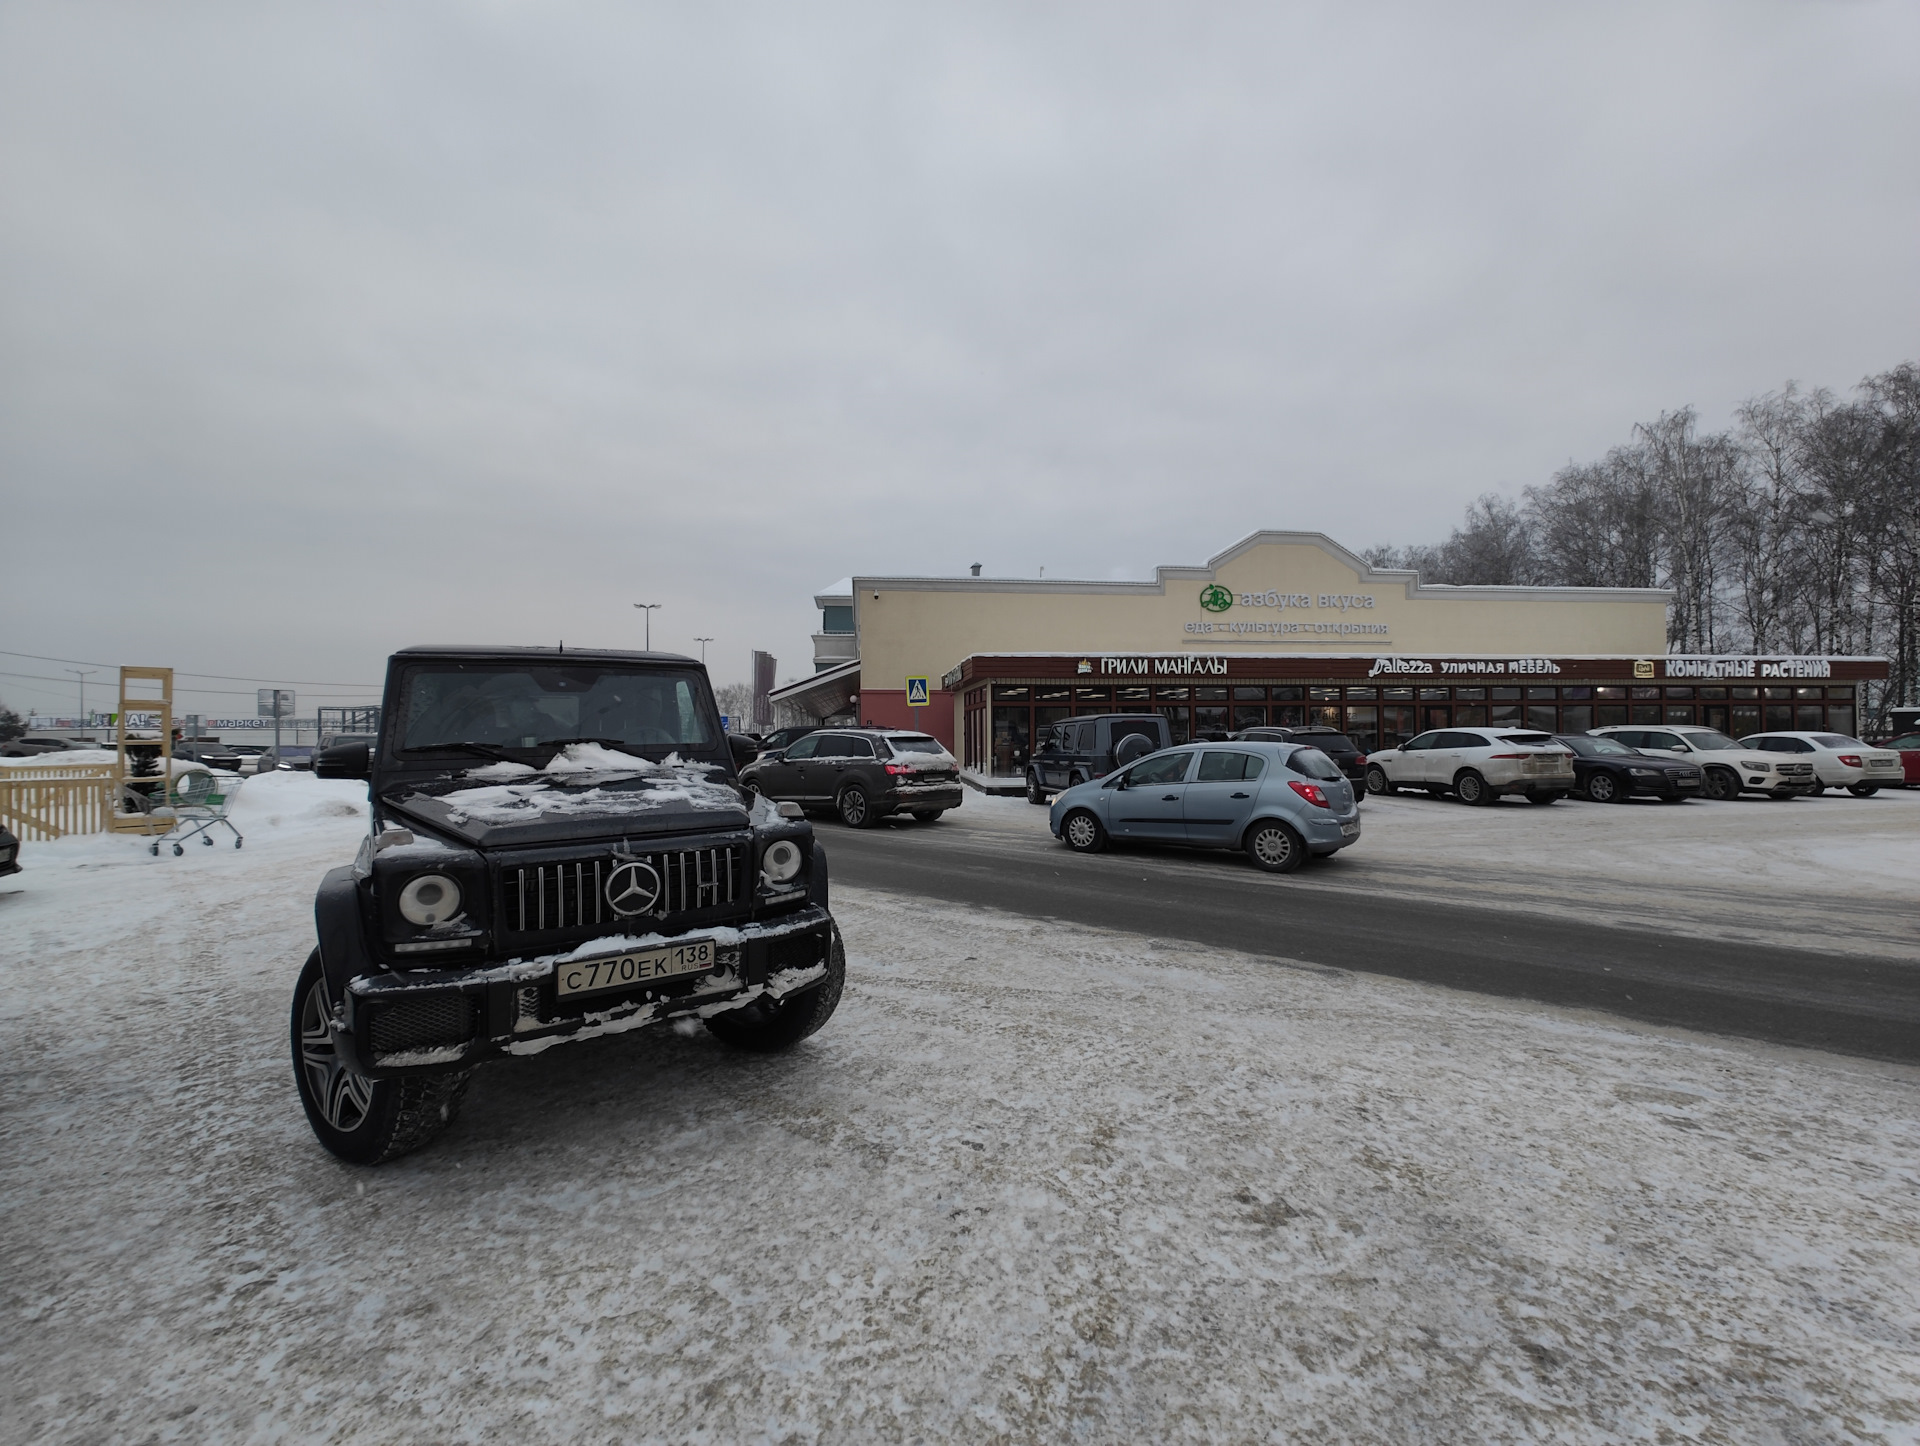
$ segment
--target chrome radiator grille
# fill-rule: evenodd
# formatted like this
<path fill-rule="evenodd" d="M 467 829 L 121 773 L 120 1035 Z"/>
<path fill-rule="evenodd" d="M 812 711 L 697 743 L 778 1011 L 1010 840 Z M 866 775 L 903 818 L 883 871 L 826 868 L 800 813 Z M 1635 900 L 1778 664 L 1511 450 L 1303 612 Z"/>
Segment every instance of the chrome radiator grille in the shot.
<path fill-rule="evenodd" d="M 695 849 L 616 856 L 610 853 L 576 860 L 504 867 L 500 873 L 503 924 L 507 932 L 520 933 L 572 930 L 632 922 L 638 924 L 659 916 L 717 907 L 736 902 L 741 894 L 746 845 L 731 844 Z M 633 861 L 647 864 L 659 881 L 659 891 L 650 908 L 622 915 L 608 899 L 608 887 L 616 870 Z"/>

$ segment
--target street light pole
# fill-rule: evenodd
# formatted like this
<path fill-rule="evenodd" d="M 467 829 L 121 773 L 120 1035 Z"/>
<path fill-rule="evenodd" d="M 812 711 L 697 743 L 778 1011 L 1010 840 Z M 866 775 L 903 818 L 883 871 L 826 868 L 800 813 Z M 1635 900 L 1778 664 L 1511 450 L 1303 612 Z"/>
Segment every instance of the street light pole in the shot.
<path fill-rule="evenodd" d="M 651 651 L 650 631 L 651 611 L 663 606 L 657 603 L 636 603 L 632 605 L 637 609 L 642 610 L 646 618 L 646 651 Z"/>
<path fill-rule="evenodd" d="M 701 661 L 704 668 L 706 663 L 706 644 L 716 639 L 708 635 L 707 637 L 696 637 L 695 640 L 701 644 Z"/>
<path fill-rule="evenodd" d="M 79 691 L 79 727 L 88 728 L 89 720 L 85 707 L 84 698 L 84 678 L 99 670 L 93 669 L 84 670 L 69 668 L 65 670 L 76 675 L 78 679 Z"/>

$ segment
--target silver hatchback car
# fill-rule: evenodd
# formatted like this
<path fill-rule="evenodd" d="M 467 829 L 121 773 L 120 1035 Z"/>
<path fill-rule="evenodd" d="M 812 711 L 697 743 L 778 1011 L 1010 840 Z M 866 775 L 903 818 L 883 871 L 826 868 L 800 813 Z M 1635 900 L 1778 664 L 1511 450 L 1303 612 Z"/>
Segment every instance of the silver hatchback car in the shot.
<path fill-rule="evenodd" d="M 1330 758 L 1314 746 L 1250 741 L 1187 745 L 1152 754 L 1102 778 L 1067 789 L 1054 800 L 1050 815 L 1050 831 L 1078 853 L 1100 852 L 1112 840 L 1171 843 L 1244 850 L 1260 868 L 1279 874 L 1297 869 L 1308 856 L 1327 856 L 1357 841 L 1361 830 L 1354 790 Z"/>

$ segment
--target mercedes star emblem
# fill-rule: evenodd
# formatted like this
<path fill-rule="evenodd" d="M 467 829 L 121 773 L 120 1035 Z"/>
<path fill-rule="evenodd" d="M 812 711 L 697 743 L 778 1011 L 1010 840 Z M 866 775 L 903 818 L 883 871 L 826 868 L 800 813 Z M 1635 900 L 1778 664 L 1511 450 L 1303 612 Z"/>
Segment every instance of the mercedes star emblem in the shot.
<path fill-rule="evenodd" d="M 627 917 L 648 913 L 652 911 L 662 892 L 661 878 L 652 866 L 643 860 L 635 860 L 621 865 L 613 870 L 605 887 L 605 897 L 616 914 Z"/>

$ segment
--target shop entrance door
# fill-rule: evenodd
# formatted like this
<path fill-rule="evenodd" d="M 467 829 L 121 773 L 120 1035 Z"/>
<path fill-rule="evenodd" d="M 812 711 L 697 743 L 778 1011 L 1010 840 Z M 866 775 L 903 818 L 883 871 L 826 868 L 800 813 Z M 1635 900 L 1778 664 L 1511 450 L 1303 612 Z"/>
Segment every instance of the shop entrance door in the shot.
<path fill-rule="evenodd" d="M 1424 717 L 1421 732 L 1447 728 L 1450 724 L 1450 709 L 1446 706 L 1427 706 L 1423 709 Z"/>
<path fill-rule="evenodd" d="M 1704 726 L 1726 734 L 1729 729 L 1729 707 L 1725 705 L 1706 705 L 1701 710 L 1701 718 Z"/>

